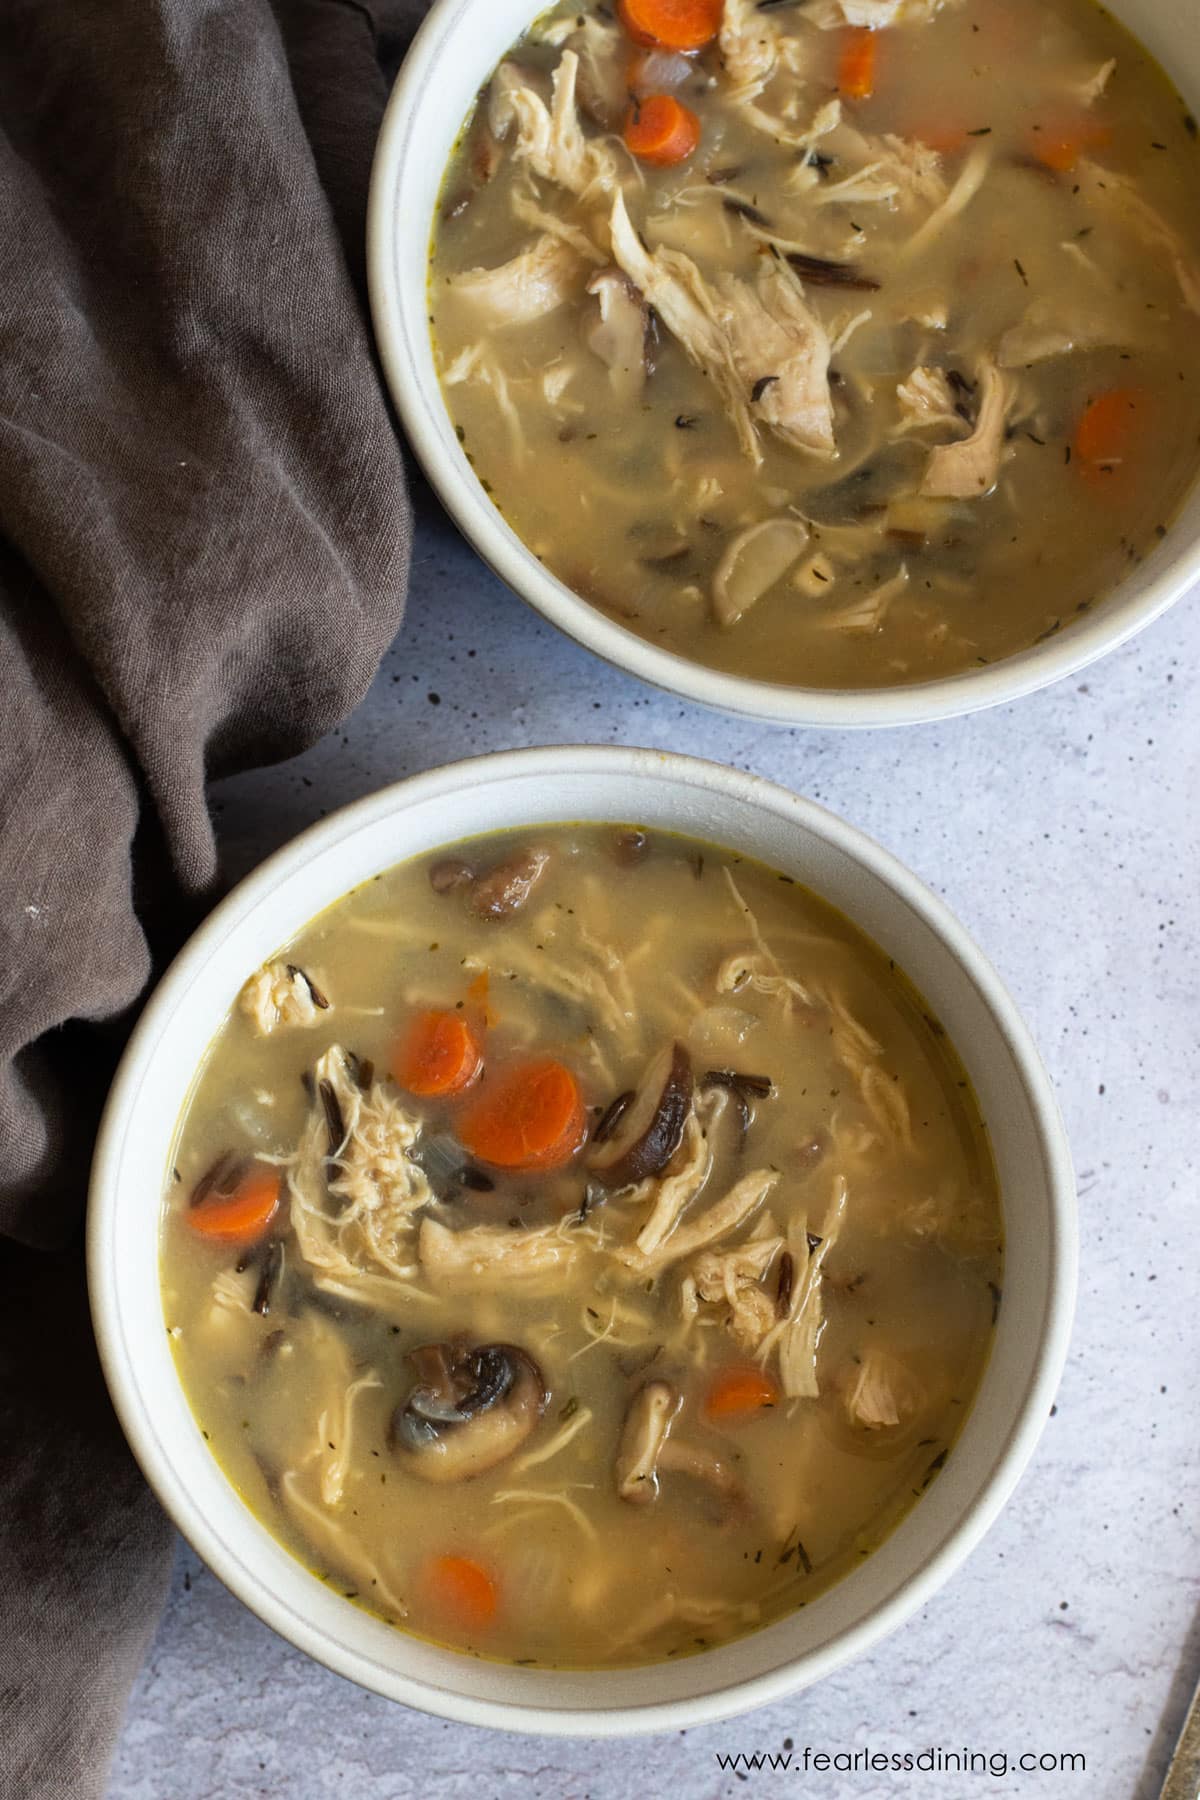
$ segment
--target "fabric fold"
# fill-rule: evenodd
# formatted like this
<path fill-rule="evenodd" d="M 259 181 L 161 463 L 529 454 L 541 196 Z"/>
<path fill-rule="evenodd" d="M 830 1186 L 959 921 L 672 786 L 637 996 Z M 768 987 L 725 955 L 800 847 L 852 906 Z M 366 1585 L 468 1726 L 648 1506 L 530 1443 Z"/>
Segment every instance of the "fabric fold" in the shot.
<path fill-rule="evenodd" d="M 79 1800 L 102 1794 L 121 1708 L 160 1604 L 172 1537 L 125 1448 L 105 1395 L 87 1320 L 78 1246 L 94 1123 L 125 1032 L 153 972 L 216 897 L 220 875 L 205 794 L 208 779 L 299 753 L 357 705 L 401 621 L 412 525 L 403 459 L 373 352 L 364 297 L 364 231 L 370 164 L 394 60 L 425 9 L 420 0 L 10 0 L 0 12 L 0 662 L 0 1144 L 0 1545 L 0 1793 Z"/>

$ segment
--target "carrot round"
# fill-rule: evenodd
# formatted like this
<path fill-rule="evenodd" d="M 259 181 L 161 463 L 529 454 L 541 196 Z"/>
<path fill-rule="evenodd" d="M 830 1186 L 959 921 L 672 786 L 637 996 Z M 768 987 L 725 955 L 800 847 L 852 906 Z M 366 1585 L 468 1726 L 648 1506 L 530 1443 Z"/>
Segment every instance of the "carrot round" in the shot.
<path fill-rule="evenodd" d="M 1076 461 L 1086 478 L 1100 484 L 1111 480 L 1115 471 L 1135 448 L 1144 422 L 1147 394 L 1140 388 L 1129 386 L 1110 389 L 1101 393 L 1086 406 L 1076 427 L 1073 448 Z"/>
<path fill-rule="evenodd" d="M 684 52 L 700 50 L 715 39 L 721 28 L 724 0 L 618 0 L 618 16 L 628 35 L 641 47 L 658 47 Z"/>
<path fill-rule="evenodd" d="M 457 1127 L 460 1140 L 471 1155 L 496 1167 L 523 1170 L 548 1170 L 566 1163 L 580 1147 L 586 1134 L 586 1114 L 577 1083 L 570 1071 L 556 1060 L 545 1058 L 519 1065 L 489 1084 L 472 1100 Z"/>
<path fill-rule="evenodd" d="M 871 97 L 874 91 L 876 68 L 876 34 L 871 28 L 855 28 L 848 31 L 843 39 L 838 68 L 838 90 L 845 98 L 864 99 Z"/>
<path fill-rule="evenodd" d="M 214 1185 L 186 1214 L 188 1223 L 197 1233 L 213 1242 L 250 1243 L 262 1237 L 273 1223 L 281 1201 L 282 1179 L 279 1168 L 253 1161 L 228 1191 Z"/>
<path fill-rule="evenodd" d="M 763 1370 L 754 1364 L 734 1364 L 721 1369 L 712 1380 L 704 1400 L 703 1411 L 711 1422 L 726 1425 L 743 1422 L 761 1410 L 773 1407 L 779 1400 L 779 1391 L 775 1381 Z"/>
<path fill-rule="evenodd" d="M 909 134 L 930 149 L 940 154 L 953 155 L 964 149 L 967 143 L 969 134 L 966 126 L 945 122 L 918 125 Z"/>
<path fill-rule="evenodd" d="M 693 153 L 700 139 L 701 128 L 698 116 L 671 94 L 653 94 L 632 104 L 627 114 L 624 129 L 624 141 L 629 151 L 640 160 L 659 167 L 675 166 Z"/>
<path fill-rule="evenodd" d="M 1031 132 L 1029 140 L 1031 155 L 1046 167 L 1058 173 L 1069 173 L 1075 168 L 1080 156 L 1086 151 L 1103 147 L 1111 140 L 1111 131 L 1106 125 L 1091 119 L 1076 119 L 1054 123 Z"/>
<path fill-rule="evenodd" d="M 448 1098 L 463 1092 L 479 1074 L 483 1065 L 483 1055 L 478 1037 L 467 1019 L 457 1012 L 432 1010 L 418 1015 L 405 1036 L 396 1046 L 391 1061 L 391 1072 L 398 1085 L 413 1094 L 425 1097 Z"/>
<path fill-rule="evenodd" d="M 424 1567 L 421 1584 L 427 1604 L 446 1621 L 468 1628 L 479 1628 L 487 1625 L 495 1618 L 498 1602 L 496 1581 L 481 1564 L 465 1556 L 445 1554 L 432 1557 Z"/>

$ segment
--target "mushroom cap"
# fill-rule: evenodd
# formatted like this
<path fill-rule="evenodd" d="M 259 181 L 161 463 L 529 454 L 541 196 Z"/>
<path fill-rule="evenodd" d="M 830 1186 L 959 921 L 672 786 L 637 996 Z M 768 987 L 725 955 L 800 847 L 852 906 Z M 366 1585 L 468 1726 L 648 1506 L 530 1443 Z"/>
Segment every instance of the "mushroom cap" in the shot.
<path fill-rule="evenodd" d="M 533 1431 L 550 1398 L 539 1366 L 525 1351 L 511 1344 L 471 1345 L 462 1341 L 424 1346 L 410 1354 L 419 1379 L 392 1418 L 390 1437 L 393 1447 L 405 1453 L 414 1472 L 431 1482 L 448 1483 L 472 1478 L 496 1466 L 521 1447 Z"/>

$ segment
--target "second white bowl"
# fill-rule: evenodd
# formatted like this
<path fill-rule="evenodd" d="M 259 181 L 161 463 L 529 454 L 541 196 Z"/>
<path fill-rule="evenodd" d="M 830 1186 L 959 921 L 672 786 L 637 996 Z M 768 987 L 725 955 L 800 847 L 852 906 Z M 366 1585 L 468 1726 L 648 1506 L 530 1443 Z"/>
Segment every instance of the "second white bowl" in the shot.
<path fill-rule="evenodd" d="M 426 773 L 333 814 L 279 852 L 237 888 L 201 927 L 154 993 L 133 1036 L 111 1093 L 95 1157 L 89 1215 L 89 1276 L 95 1326 L 112 1398 L 142 1469 L 181 1531 L 234 1593 L 280 1633 L 336 1671 L 392 1698 L 459 1721 L 531 1731 L 601 1735 L 684 1727 L 750 1708 L 812 1682 L 873 1645 L 934 1594 L 982 1536 L 1015 1485 L 1048 1415 L 1066 1349 L 1073 1304 L 1076 1248 L 1073 1187 L 1068 1150 L 1048 1079 L 1011 1001 L 983 956 L 938 900 L 882 849 L 825 811 L 764 780 L 707 763 L 636 749 L 559 747 L 497 755 Z M 748 1637 L 681 1661 L 624 1671 L 559 1672 L 481 1661 L 406 1635 L 359 1609 L 311 1574 L 257 1520 L 223 1476 L 188 1405 L 169 1349 L 159 1282 L 159 1227 L 176 1129 L 198 1065 L 248 974 L 349 889 L 401 861 L 484 831 L 575 820 L 626 822 L 699 836 L 760 860 L 814 888 L 892 955 L 931 1004 L 959 1050 L 990 1131 L 1001 1185 L 1007 1242 L 1005 1289 L 992 1355 L 965 1430 L 938 1481 L 870 1559 L 804 1609 Z"/>

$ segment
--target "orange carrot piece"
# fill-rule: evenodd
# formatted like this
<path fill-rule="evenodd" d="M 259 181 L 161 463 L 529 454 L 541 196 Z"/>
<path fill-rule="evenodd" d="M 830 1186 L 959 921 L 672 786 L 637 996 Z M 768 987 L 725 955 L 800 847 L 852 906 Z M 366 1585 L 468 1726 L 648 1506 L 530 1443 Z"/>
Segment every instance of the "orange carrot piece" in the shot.
<path fill-rule="evenodd" d="M 391 1072 L 398 1085 L 411 1093 L 425 1097 L 449 1098 L 463 1092 L 478 1076 L 483 1066 L 483 1053 L 478 1037 L 467 1019 L 459 1012 L 432 1010 L 419 1015 L 393 1051 Z"/>
<path fill-rule="evenodd" d="M 1128 386 L 1106 390 L 1090 401 L 1081 415 L 1075 431 L 1073 449 L 1077 464 L 1085 477 L 1099 485 L 1111 481 L 1117 469 L 1135 448 L 1145 420 L 1145 410 L 1148 397 L 1142 388 Z"/>
<path fill-rule="evenodd" d="M 491 1029 L 496 1023 L 497 1017 L 490 1004 L 490 972 L 485 968 L 470 982 L 466 991 L 466 996 L 469 1007 L 485 1029 Z"/>
<path fill-rule="evenodd" d="M 943 123 L 916 126 L 909 134 L 928 148 L 942 154 L 954 154 L 966 148 L 969 134 L 966 126 Z"/>
<path fill-rule="evenodd" d="M 1055 122 L 1031 131 L 1029 137 L 1030 154 L 1038 161 L 1055 172 L 1068 173 L 1074 170 L 1079 159 L 1086 151 L 1103 147 L 1111 141 L 1111 131 L 1105 124 L 1090 118 L 1079 118 Z"/>
<path fill-rule="evenodd" d="M 281 1201 L 282 1179 L 280 1169 L 254 1161 L 227 1192 L 215 1186 L 187 1212 L 187 1222 L 197 1233 L 213 1242 L 235 1243 L 251 1243 L 262 1237 L 274 1221 Z"/>
<path fill-rule="evenodd" d="M 684 52 L 700 50 L 715 39 L 721 27 L 724 0 L 618 0 L 618 16 L 628 35 L 641 47 L 658 47 Z"/>
<path fill-rule="evenodd" d="M 444 1554 L 430 1558 L 422 1573 L 421 1586 L 428 1604 L 446 1621 L 462 1627 L 478 1629 L 491 1623 L 497 1611 L 498 1593 L 496 1581 L 481 1564 L 465 1556 Z"/>
<path fill-rule="evenodd" d="M 716 1374 L 707 1391 L 703 1408 L 706 1417 L 712 1422 L 727 1425 L 743 1422 L 759 1411 L 777 1405 L 780 1392 L 775 1382 L 764 1370 L 753 1364 L 733 1364 L 725 1367 Z"/>
<path fill-rule="evenodd" d="M 701 128 L 698 116 L 671 94 L 653 94 L 632 104 L 626 116 L 623 139 L 630 152 L 642 161 L 658 167 L 674 166 L 692 155 L 700 139 Z"/>
<path fill-rule="evenodd" d="M 586 1134 L 586 1114 L 577 1083 L 570 1071 L 557 1060 L 545 1058 L 519 1065 L 490 1084 L 473 1100 L 459 1124 L 459 1138 L 471 1155 L 496 1167 L 526 1170 L 550 1170 L 567 1162 L 579 1149 Z"/>
<path fill-rule="evenodd" d="M 855 28 L 848 31 L 844 38 L 838 64 L 838 88 L 843 97 L 860 100 L 870 98 L 874 91 L 876 72 L 876 34 L 872 28 Z"/>

